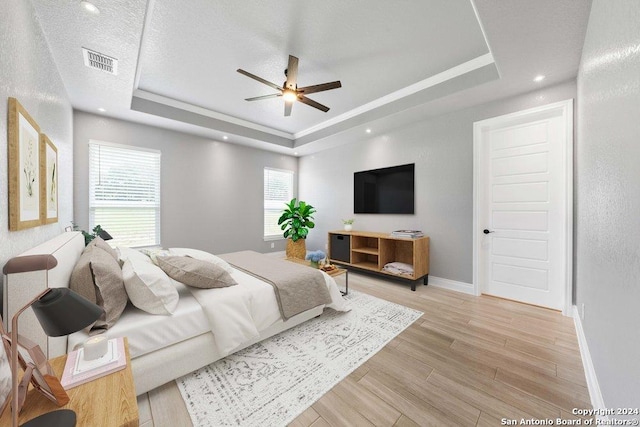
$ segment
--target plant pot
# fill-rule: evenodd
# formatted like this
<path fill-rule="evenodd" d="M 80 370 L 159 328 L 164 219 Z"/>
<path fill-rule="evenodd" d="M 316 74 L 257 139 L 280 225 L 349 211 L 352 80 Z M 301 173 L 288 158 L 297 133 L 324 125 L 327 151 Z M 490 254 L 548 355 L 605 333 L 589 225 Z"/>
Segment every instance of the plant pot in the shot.
<path fill-rule="evenodd" d="M 353 227 L 352 224 L 344 224 L 344 230 L 347 231 L 351 231 Z"/>
<path fill-rule="evenodd" d="M 304 260 L 306 256 L 306 246 L 305 239 L 299 239 L 295 242 L 291 239 L 287 239 L 286 254 L 286 258 L 295 258 Z"/>

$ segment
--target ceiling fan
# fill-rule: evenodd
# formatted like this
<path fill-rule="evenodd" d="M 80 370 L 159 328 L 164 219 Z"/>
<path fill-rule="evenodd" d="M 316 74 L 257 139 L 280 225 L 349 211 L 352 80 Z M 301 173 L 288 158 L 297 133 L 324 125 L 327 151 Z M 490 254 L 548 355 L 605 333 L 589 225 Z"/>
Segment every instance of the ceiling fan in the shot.
<path fill-rule="evenodd" d="M 287 79 L 281 87 L 244 70 L 238 68 L 237 72 L 256 80 L 279 91 L 279 93 L 244 99 L 247 101 L 254 101 L 279 97 L 283 98 L 285 102 L 285 116 L 290 116 L 294 101 L 298 101 L 325 112 L 329 111 L 329 107 L 321 104 L 307 97 L 308 94 L 339 88 L 341 87 L 341 82 L 337 81 L 298 88 L 297 85 L 298 63 L 298 58 L 289 54 L 288 66 L 284 73 Z"/>

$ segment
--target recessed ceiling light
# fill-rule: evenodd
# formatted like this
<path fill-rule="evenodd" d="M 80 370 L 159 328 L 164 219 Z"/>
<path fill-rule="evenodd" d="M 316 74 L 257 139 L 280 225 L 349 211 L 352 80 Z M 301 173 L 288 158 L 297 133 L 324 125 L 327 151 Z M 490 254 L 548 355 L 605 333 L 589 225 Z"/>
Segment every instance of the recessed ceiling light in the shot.
<path fill-rule="evenodd" d="M 298 152 L 294 152 L 293 154 L 297 156 L 298 154 Z"/>
<path fill-rule="evenodd" d="M 101 12 L 100 11 L 97 6 L 96 6 L 92 3 L 88 1 L 81 1 L 80 3 L 83 8 L 89 12 L 93 14 L 97 15 Z"/>
<path fill-rule="evenodd" d="M 99 112 L 106 112 L 106 109 L 101 107 L 97 109 Z"/>
<path fill-rule="evenodd" d="M 224 135 L 223 138 L 223 140 L 228 140 L 228 136 Z"/>
<path fill-rule="evenodd" d="M 538 75 L 533 79 L 535 83 L 536 82 L 540 82 L 544 80 L 545 78 L 545 76 L 543 75 Z"/>
<path fill-rule="evenodd" d="M 367 130 L 366 128 L 366 133 L 371 133 L 372 131 L 372 130 L 368 128 Z"/>

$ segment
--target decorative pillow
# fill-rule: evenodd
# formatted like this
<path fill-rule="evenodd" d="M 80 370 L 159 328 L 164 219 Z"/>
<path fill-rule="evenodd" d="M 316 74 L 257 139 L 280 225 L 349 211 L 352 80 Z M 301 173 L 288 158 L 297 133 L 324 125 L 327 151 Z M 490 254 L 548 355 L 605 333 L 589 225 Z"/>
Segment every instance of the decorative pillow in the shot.
<path fill-rule="evenodd" d="M 125 259 L 122 269 L 122 273 L 127 294 L 134 306 L 150 314 L 169 315 L 173 313 L 177 306 L 179 298 L 178 292 L 171 282 L 170 278 L 157 266 L 149 262 L 142 262 L 134 258 Z"/>
<path fill-rule="evenodd" d="M 84 249 L 71 274 L 69 286 L 70 288 L 90 301 L 96 304 L 96 295 L 95 286 L 90 265 L 92 251 L 99 249 L 94 245 L 90 245 Z"/>
<path fill-rule="evenodd" d="M 186 256 L 200 260 L 209 262 L 217 265 L 221 267 L 225 270 L 230 274 L 233 273 L 233 269 L 227 262 L 220 258 L 214 255 L 207 252 L 195 249 L 187 248 L 170 248 L 169 251 L 171 255 Z"/>
<path fill-rule="evenodd" d="M 113 248 L 105 241 L 101 238 L 99 237 L 95 237 L 89 244 L 88 246 L 95 246 L 101 249 L 102 249 L 111 255 L 116 260 L 118 260 L 118 255 L 117 251 Z"/>
<path fill-rule="evenodd" d="M 140 249 L 139 251 L 149 257 L 153 263 L 153 264 L 158 265 L 157 258 L 159 256 L 168 256 L 172 254 L 167 250 L 160 248 L 154 248 L 152 249 Z"/>
<path fill-rule="evenodd" d="M 118 261 L 110 254 L 96 245 L 89 245 L 83 252 L 71 275 L 70 288 L 102 308 L 105 312 L 92 327 L 91 331 L 108 329 L 117 321 L 125 308 L 128 300 L 122 277 L 122 272 Z"/>
<path fill-rule="evenodd" d="M 237 284 L 225 269 L 215 264 L 197 259 L 184 256 L 166 256 L 157 258 L 159 266 L 163 270 L 172 278 L 186 285 L 199 288 L 216 288 L 232 286 Z"/>

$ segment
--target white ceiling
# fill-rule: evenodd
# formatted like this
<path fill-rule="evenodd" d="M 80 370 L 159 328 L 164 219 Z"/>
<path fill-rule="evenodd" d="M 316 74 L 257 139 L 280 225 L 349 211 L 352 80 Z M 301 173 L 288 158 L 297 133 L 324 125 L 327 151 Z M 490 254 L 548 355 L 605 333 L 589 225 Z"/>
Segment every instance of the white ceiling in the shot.
<path fill-rule="evenodd" d="M 224 135 L 236 142 L 287 153 L 300 152 L 304 154 L 324 148 L 322 141 L 374 124 L 378 131 L 395 120 L 406 120 L 424 110 L 462 108 L 571 79 L 576 76 L 591 2 L 582 0 L 363 0 L 359 1 L 243 0 L 93 0 L 102 13 L 94 16 L 81 9 L 79 0 L 32 0 L 73 107 L 96 113 L 98 108 L 106 109 L 105 115 L 220 139 Z M 244 98 L 274 93 L 269 87 L 235 72 L 238 67 L 278 84 L 282 84 L 289 54 L 299 57 L 298 86 L 341 80 L 342 88 L 308 96 L 332 109 L 326 113 L 296 102 L 291 117 L 285 117 L 282 99 L 247 102 Z M 119 59 L 119 71 L 117 76 L 86 68 L 82 61 L 82 46 Z M 541 84 L 531 81 L 537 73 L 548 76 Z"/>

